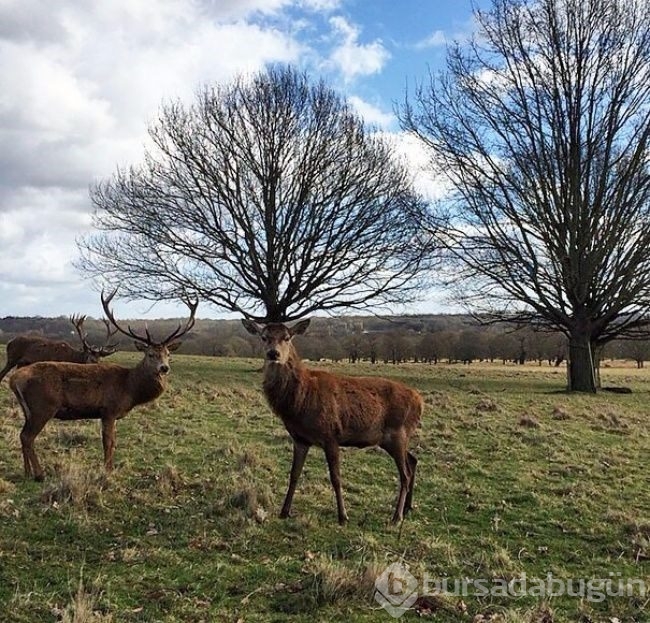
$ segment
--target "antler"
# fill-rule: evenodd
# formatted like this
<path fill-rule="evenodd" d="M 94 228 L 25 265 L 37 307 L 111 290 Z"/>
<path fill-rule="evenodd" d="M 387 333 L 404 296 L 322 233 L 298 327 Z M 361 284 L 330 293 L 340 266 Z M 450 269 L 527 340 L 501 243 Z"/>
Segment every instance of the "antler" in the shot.
<path fill-rule="evenodd" d="M 156 344 L 145 325 L 145 331 L 146 337 L 139 335 L 133 331 L 129 324 L 126 330 L 119 326 L 109 306 L 117 292 L 117 288 L 106 298 L 103 291 L 101 295 L 102 305 L 107 318 L 116 330 L 136 340 L 149 345 Z M 179 323 L 178 327 L 168 336 L 158 344 L 163 345 L 167 345 L 173 340 L 181 337 L 191 330 L 195 322 L 195 314 L 198 307 L 198 300 L 191 302 L 185 299 L 184 302 L 190 310 L 190 316 L 184 327 Z"/>
<path fill-rule="evenodd" d="M 162 342 L 162 344 L 167 345 L 173 340 L 181 338 L 192 329 L 195 323 L 195 316 L 199 303 L 198 299 L 193 302 L 185 299 L 182 301 L 186 304 L 190 311 L 190 316 L 184 327 L 179 323 L 178 327 L 166 338 Z"/>
<path fill-rule="evenodd" d="M 110 343 L 111 338 L 118 333 L 118 329 L 111 329 L 111 325 L 109 321 L 104 317 L 102 320 L 106 328 L 106 336 L 104 344 L 99 349 L 102 354 L 109 355 L 114 353 L 117 349 L 118 343 Z"/>
<path fill-rule="evenodd" d="M 104 292 L 101 293 L 101 301 L 104 312 L 108 320 L 115 328 L 115 330 L 131 338 L 148 345 L 154 344 L 148 332 L 146 337 L 139 335 L 133 331 L 128 324 L 126 330 L 119 326 L 119 325 L 115 319 L 112 311 L 109 306 L 117 292 L 117 288 L 107 297 L 104 296 Z"/>
<path fill-rule="evenodd" d="M 87 334 L 83 330 L 83 326 L 86 316 L 76 314 L 69 317 L 70 322 L 72 323 L 76 330 L 83 347 L 87 351 L 91 351 L 92 347 L 88 344 L 87 339 Z"/>

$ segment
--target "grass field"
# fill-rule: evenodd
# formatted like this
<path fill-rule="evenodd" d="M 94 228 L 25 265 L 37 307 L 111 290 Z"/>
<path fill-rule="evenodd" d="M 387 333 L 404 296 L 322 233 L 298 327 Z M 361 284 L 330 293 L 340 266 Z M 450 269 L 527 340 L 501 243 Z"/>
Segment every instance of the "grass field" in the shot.
<path fill-rule="evenodd" d="M 322 450 L 312 449 L 288 521 L 276 517 L 286 489 L 292 447 L 280 422 L 272 416 L 261 394 L 261 361 L 214 359 L 178 355 L 173 359 L 169 390 L 154 404 L 132 411 L 117 427 L 116 471 L 108 478 L 104 475 L 98 422 L 50 422 L 37 440 L 37 450 L 48 475 L 42 484 L 23 478 L 19 436 L 23 416 L 4 381 L 0 389 L 0 622 L 103 622 L 392 621 L 373 598 L 375 580 L 390 563 L 403 562 L 418 581 L 418 598 L 400 620 L 555 623 L 564 621 L 605 622 L 650 621 L 650 595 L 605 596 L 593 579 L 610 580 L 610 589 L 629 579 L 650 587 L 650 371 L 619 367 L 603 369 L 603 384 L 631 386 L 633 394 L 568 395 L 564 392 L 565 370 L 533 366 L 340 365 L 327 367 L 353 374 L 378 374 L 398 378 L 418 388 L 427 401 L 423 426 L 412 447 L 420 460 L 414 511 L 399 527 L 389 524 L 397 488 L 397 473 L 391 458 L 377 450 L 348 450 L 343 454 L 342 473 L 350 523 L 340 528 Z M 438 580 L 480 579 L 499 587 L 524 575 L 529 579 L 575 580 L 592 581 L 592 591 L 581 596 L 550 596 L 531 591 L 526 596 L 441 594 L 421 595 Z M 135 355 L 118 354 L 113 361 L 135 362 Z"/>

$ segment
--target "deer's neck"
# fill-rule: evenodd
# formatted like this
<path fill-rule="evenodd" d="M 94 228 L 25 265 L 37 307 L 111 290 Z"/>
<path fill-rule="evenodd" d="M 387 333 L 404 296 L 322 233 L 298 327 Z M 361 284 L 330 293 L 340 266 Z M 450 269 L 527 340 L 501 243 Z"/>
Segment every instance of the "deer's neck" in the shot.
<path fill-rule="evenodd" d="M 305 377 L 307 371 L 296 351 L 292 348 L 291 353 L 287 363 L 281 364 L 269 362 L 265 363 L 263 388 L 267 399 L 273 410 L 282 417 L 286 417 L 300 408 L 300 404 L 304 401 L 306 388 Z"/>
<path fill-rule="evenodd" d="M 166 386 L 166 381 L 164 377 L 148 369 L 142 363 L 130 370 L 127 383 L 131 398 L 132 406 L 136 406 L 150 402 L 159 397 L 163 392 Z"/>

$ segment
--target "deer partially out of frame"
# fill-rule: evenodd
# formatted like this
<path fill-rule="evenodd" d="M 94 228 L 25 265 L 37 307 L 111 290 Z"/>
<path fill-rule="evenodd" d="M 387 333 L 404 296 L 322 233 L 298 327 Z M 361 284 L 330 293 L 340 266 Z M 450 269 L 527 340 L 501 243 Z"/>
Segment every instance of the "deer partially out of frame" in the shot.
<path fill-rule="evenodd" d="M 111 331 L 110 326 L 105 322 L 107 329 L 105 344 L 99 347 L 90 345 L 87 340 L 87 335 L 83 328 L 86 316 L 74 315 L 69 318 L 76 330 L 82 346 L 82 350 L 77 350 L 64 341 L 59 341 L 36 335 L 19 335 L 8 342 L 6 349 L 7 362 L 4 368 L 0 371 L 0 381 L 15 367 L 20 368 L 36 362 L 49 361 L 62 361 L 74 363 L 97 363 L 100 359 L 116 352 L 116 345 L 109 343 L 116 331 Z"/>
<path fill-rule="evenodd" d="M 123 417 L 136 406 L 152 401 L 162 394 L 166 385 L 166 376 L 170 370 L 169 355 L 180 346 L 179 339 L 192 328 L 198 303 L 187 303 L 191 313 L 184 327 L 180 324 L 171 334 L 161 341 L 155 342 L 146 328 L 144 336 L 136 333 L 128 326 L 126 330 L 117 323 L 109 306 L 115 292 L 106 298 L 102 295 L 102 304 L 107 317 L 116 330 L 134 339 L 136 348 L 144 353 L 143 359 L 133 368 L 106 363 L 98 363 L 92 366 L 60 362 L 40 362 L 17 370 L 11 377 L 9 383 L 23 410 L 25 421 L 20 436 L 26 476 L 32 476 L 37 480 L 43 480 L 43 473 L 34 448 L 34 440 L 49 420 L 101 419 L 102 425 L 102 435 L 105 470 L 112 471 L 116 431 L 116 421 Z"/>
<path fill-rule="evenodd" d="M 342 446 L 364 447 L 379 446 L 393 458 L 399 471 L 400 487 L 397 503 L 392 519 L 395 524 L 411 509 L 417 459 L 408 450 L 409 439 L 420 423 L 423 410 L 423 400 L 418 392 L 398 382 L 378 377 L 355 377 L 338 375 L 305 367 L 291 341 L 295 335 L 305 333 L 310 320 L 304 320 L 291 327 L 278 323 L 272 323 L 261 326 L 250 320 L 242 320 L 247 331 L 260 337 L 266 346 L 263 387 L 267 399 L 272 409 L 282 420 L 293 441 L 293 457 L 289 485 L 280 516 L 284 518 L 289 516 L 293 497 L 309 448 L 313 445 L 320 446 L 325 452 L 332 484 L 336 497 L 339 523 L 343 524 L 348 519 L 342 495 L 338 449 Z"/>

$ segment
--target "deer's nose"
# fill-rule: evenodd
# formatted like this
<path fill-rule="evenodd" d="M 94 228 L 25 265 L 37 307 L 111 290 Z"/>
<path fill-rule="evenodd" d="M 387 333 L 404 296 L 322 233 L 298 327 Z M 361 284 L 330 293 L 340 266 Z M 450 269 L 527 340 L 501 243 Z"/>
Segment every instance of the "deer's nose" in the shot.
<path fill-rule="evenodd" d="M 278 350 L 276 349 L 269 349 L 267 352 L 267 359 L 271 361 L 276 361 L 280 358 L 280 354 Z"/>
<path fill-rule="evenodd" d="M 165 364 L 161 364 L 159 367 L 159 372 L 162 374 L 168 374 L 170 369 L 169 365 Z"/>

